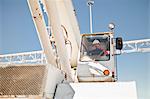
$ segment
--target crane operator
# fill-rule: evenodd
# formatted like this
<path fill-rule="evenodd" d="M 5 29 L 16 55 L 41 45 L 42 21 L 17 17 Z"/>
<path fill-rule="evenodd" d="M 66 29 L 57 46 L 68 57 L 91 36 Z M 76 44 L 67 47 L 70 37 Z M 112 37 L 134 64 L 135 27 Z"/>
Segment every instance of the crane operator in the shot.
<path fill-rule="evenodd" d="M 94 58 L 92 59 L 99 60 L 101 58 L 103 57 L 101 56 L 107 56 L 109 54 L 109 50 L 108 52 L 105 47 L 107 46 L 103 46 L 102 42 L 101 44 L 99 40 L 95 39 L 92 43 L 91 49 L 90 47 L 88 52 L 89 56 L 91 56 Z"/>

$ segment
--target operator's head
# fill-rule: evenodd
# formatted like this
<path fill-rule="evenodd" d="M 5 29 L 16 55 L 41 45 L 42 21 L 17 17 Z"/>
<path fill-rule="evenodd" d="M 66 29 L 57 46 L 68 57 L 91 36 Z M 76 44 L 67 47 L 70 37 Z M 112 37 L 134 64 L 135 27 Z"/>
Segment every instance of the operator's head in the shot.
<path fill-rule="evenodd" d="M 95 45 L 96 44 L 100 44 L 99 40 L 97 40 L 95 39 L 92 44 Z"/>

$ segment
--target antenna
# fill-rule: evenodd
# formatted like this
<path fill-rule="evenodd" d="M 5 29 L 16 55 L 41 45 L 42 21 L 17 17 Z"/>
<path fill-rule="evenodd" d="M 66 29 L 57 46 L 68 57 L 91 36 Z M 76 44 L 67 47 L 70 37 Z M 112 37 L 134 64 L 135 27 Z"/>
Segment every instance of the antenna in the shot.
<path fill-rule="evenodd" d="M 90 33 L 93 33 L 93 25 L 92 22 L 93 24 L 92 19 L 92 7 L 94 3 L 94 0 L 88 0 L 87 3 L 88 7 L 89 5 L 90 17 Z"/>

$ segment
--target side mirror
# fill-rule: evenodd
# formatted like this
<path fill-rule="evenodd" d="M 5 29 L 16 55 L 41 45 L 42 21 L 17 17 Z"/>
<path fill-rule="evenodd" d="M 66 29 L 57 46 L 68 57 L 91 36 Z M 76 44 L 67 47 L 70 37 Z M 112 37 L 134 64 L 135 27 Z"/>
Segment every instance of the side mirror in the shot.
<path fill-rule="evenodd" d="M 123 47 L 123 41 L 121 37 L 117 37 L 116 40 L 116 49 L 121 50 Z"/>

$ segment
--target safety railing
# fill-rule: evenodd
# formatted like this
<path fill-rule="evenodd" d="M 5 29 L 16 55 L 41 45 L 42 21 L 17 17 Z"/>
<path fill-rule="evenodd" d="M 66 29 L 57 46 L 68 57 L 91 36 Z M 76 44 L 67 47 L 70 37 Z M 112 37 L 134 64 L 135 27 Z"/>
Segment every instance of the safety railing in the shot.
<path fill-rule="evenodd" d="M 26 52 L 20 53 L 10 54 L 0 55 L 0 64 L 42 64 L 46 63 L 46 59 L 44 54 L 43 51 L 34 51 L 32 52 Z"/>

